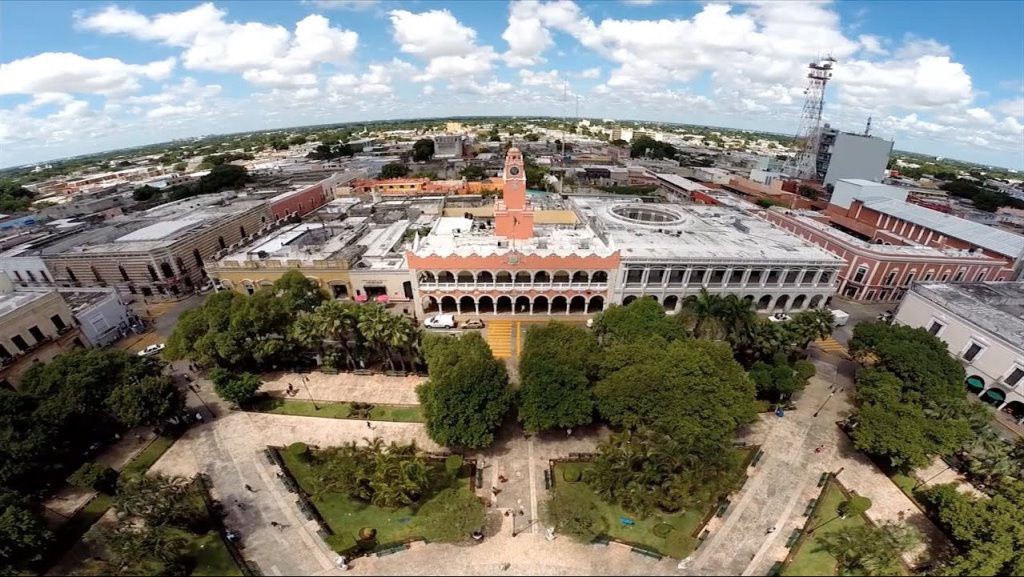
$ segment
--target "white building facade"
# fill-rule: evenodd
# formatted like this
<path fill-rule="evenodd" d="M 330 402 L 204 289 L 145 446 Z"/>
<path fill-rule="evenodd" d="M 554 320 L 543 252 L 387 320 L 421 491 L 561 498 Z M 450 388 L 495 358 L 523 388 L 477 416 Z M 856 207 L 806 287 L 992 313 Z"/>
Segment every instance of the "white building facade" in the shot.
<path fill-rule="evenodd" d="M 967 376 L 965 386 L 987 404 L 1011 414 L 1020 422 L 1024 421 L 1024 282 L 983 282 L 979 283 L 916 283 L 906 295 L 895 316 L 895 323 L 925 329 L 946 343 L 950 353 L 964 364 Z"/>

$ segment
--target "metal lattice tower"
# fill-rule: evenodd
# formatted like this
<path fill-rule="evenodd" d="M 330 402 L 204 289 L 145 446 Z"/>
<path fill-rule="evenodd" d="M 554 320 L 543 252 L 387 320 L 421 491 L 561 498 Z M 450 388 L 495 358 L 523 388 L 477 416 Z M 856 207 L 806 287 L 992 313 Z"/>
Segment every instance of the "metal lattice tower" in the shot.
<path fill-rule="evenodd" d="M 789 174 L 798 178 L 808 180 L 818 180 L 817 160 L 820 137 L 821 118 L 826 86 L 832 75 L 833 64 L 837 61 L 831 55 L 808 64 L 808 85 L 804 92 L 805 99 L 798 132 L 796 136 L 798 149 L 797 153 L 791 160 L 787 167 Z"/>

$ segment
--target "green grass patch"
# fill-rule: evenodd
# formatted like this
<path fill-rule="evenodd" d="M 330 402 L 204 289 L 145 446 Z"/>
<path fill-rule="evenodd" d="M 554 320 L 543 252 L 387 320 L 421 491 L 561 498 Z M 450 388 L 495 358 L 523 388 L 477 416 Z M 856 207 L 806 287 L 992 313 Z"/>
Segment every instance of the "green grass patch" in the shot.
<path fill-rule="evenodd" d="M 375 551 L 405 540 L 423 537 L 425 524 L 417 514 L 420 506 L 453 484 L 461 490 L 469 491 L 469 466 L 463 466 L 454 481 L 446 471 L 444 461 L 429 461 L 428 475 L 433 481 L 430 487 L 415 505 L 393 509 L 385 509 L 354 498 L 347 494 L 335 493 L 313 494 L 312 480 L 318 472 L 313 460 L 301 458 L 291 450 L 281 450 L 280 454 L 285 465 L 303 491 L 310 495 L 310 499 L 322 518 L 335 534 L 328 543 L 333 547 L 340 547 L 342 543 L 349 545 L 357 540 L 360 529 L 365 527 L 377 529 Z"/>
<path fill-rule="evenodd" d="M 804 534 L 795 546 L 780 574 L 787 576 L 812 576 L 835 575 L 837 566 L 835 558 L 821 549 L 819 539 L 830 534 L 869 523 L 863 515 L 843 519 L 839 517 L 838 506 L 848 498 L 837 481 L 830 480 L 819 499 L 807 529 L 815 529 L 812 535 Z M 901 565 L 901 575 L 903 570 Z"/>
<path fill-rule="evenodd" d="M 556 468 L 561 469 L 561 475 L 563 480 L 569 483 L 577 483 L 583 481 L 583 473 L 587 463 L 577 462 L 567 462 L 565 463 L 560 463 Z"/>
<path fill-rule="evenodd" d="M 390 405 L 384 404 L 374 405 L 368 418 L 354 416 L 351 403 L 343 402 L 319 402 L 315 404 L 309 401 L 271 397 L 264 397 L 251 404 L 249 408 L 254 411 L 276 414 L 311 417 L 402 422 L 426 422 L 422 409 L 419 405 Z"/>
<path fill-rule="evenodd" d="M 426 422 L 425 416 L 420 405 L 375 405 L 370 414 L 370 420 L 381 421 L 408 422 Z"/>
<path fill-rule="evenodd" d="M 136 476 L 145 474 L 174 443 L 177 439 L 170 437 L 160 436 L 155 439 L 141 452 L 132 459 L 124 468 L 121 473 L 123 475 Z"/>
<path fill-rule="evenodd" d="M 657 552 L 675 558 L 684 558 L 696 548 L 697 542 L 692 536 L 715 505 L 704 505 L 674 513 L 658 512 L 646 518 L 641 518 L 624 510 L 617 505 L 603 501 L 584 481 L 573 483 L 563 483 L 559 490 L 575 493 L 577 498 L 584 500 L 601 515 L 607 527 L 607 537 Z M 584 476 L 587 463 L 566 463 L 555 464 L 556 479 L 565 479 L 575 471 Z M 623 522 L 624 519 L 633 521 L 632 525 Z"/>
<path fill-rule="evenodd" d="M 196 565 L 190 575 L 194 577 L 239 576 L 244 575 L 234 560 L 218 533 L 212 531 L 204 535 L 198 535 L 186 534 L 189 539 L 188 554 L 196 561 Z"/>

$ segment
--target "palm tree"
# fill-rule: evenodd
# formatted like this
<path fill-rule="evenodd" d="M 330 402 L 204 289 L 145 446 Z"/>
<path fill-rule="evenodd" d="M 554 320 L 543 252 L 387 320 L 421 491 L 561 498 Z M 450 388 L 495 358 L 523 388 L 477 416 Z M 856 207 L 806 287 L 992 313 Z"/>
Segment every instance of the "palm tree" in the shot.
<path fill-rule="evenodd" d="M 695 337 L 700 338 L 704 337 L 705 333 L 710 334 L 718 334 L 721 328 L 719 321 L 722 304 L 722 298 L 717 295 L 710 294 L 706 289 L 702 288 L 699 294 L 695 298 L 687 300 L 685 305 L 692 313 L 695 318 L 695 322 L 693 332 Z M 713 327 L 708 330 L 708 326 Z"/>
<path fill-rule="evenodd" d="M 319 332 L 328 347 L 339 350 L 343 353 L 346 363 L 350 369 L 355 369 L 355 352 L 352 347 L 358 348 L 359 334 L 357 327 L 360 310 L 360 306 L 350 302 L 333 300 L 325 302 L 316 309 L 314 313 Z"/>
<path fill-rule="evenodd" d="M 729 294 L 720 300 L 717 313 L 718 318 L 726 334 L 726 338 L 732 343 L 744 342 L 749 336 L 753 325 L 757 318 L 750 301 L 740 299 L 736 294 Z"/>
<path fill-rule="evenodd" d="M 394 324 L 396 316 L 390 313 L 379 304 L 362 306 L 358 321 L 358 329 L 367 342 L 377 348 L 377 354 L 387 361 L 388 365 L 393 372 L 395 368 L 392 350 L 393 336 L 395 332 Z"/>
<path fill-rule="evenodd" d="M 849 527 L 820 536 L 818 550 L 828 553 L 837 561 L 838 574 L 875 576 L 880 575 L 891 575 L 899 566 L 901 555 L 915 546 L 918 541 L 916 533 L 908 527 L 891 523 L 886 523 L 880 526 L 870 525 Z"/>

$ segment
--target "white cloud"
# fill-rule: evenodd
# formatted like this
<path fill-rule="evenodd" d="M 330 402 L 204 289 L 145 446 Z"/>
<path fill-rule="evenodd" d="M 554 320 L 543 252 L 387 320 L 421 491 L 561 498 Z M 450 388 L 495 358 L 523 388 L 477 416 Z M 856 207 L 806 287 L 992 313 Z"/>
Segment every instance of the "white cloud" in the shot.
<path fill-rule="evenodd" d="M 146 113 L 146 118 L 151 119 L 158 119 L 176 116 L 192 116 L 202 112 L 202 106 L 196 103 L 180 105 L 164 104 Z"/>
<path fill-rule="evenodd" d="M 422 89 L 422 94 L 423 94 L 428 96 L 434 94 L 435 90 L 435 88 L 431 85 L 425 85 Z"/>
<path fill-rule="evenodd" d="M 519 71 L 521 82 L 524 86 L 537 86 L 560 87 L 564 84 L 557 70 L 552 70 L 545 72 L 537 72 L 527 69 L 522 69 Z"/>
<path fill-rule="evenodd" d="M 598 79 L 601 75 L 601 69 L 598 67 L 594 67 L 592 68 L 588 68 L 581 71 L 576 74 L 576 77 L 583 79 Z"/>
<path fill-rule="evenodd" d="M 368 66 L 367 70 L 364 74 L 358 75 L 348 73 L 335 75 L 328 80 L 327 84 L 332 93 L 342 93 L 368 95 L 393 95 L 393 85 L 397 77 L 402 77 L 411 74 L 415 69 L 412 65 L 396 58 L 385 64 L 372 64 Z"/>
<path fill-rule="evenodd" d="M 368 10 L 374 7 L 378 4 L 378 0 L 302 0 L 303 4 L 315 6 L 317 8 L 328 10 L 336 9 L 357 11 Z"/>
<path fill-rule="evenodd" d="M 321 63 L 341 64 L 347 62 L 355 51 L 358 43 L 358 35 L 353 31 L 331 27 L 328 19 L 319 15 L 310 15 L 297 22 L 293 33 L 281 26 L 252 22 L 239 23 L 225 21 L 226 13 L 209 2 L 181 12 L 157 14 L 151 18 L 134 11 L 111 6 L 91 15 L 77 15 L 77 27 L 106 34 L 121 34 L 183 48 L 182 61 L 186 69 L 241 73 L 249 82 L 271 86 L 307 86 L 316 80 L 313 74 L 315 66 Z"/>
<path fill-rule="evenodd" d="M 549 28 L 563 29 L 571 24 L 580 14 L 579 8 L 573 2 L 566 0 L 542 3 L 537 0 L 525 0 L 511 3 L 507 27 L 501 36 L 509 44 L 509 50 L 502 56 L 509 66 L 518 67 L 537 65 L 544 62 L 543 53 L 554 45 Z"/>
<path fill-rule="evenodd" d="M 858 41 L 865 52 L 874 55 L 887 55 L 888 51 L 883 47 L 881 38 L 873 35 L 859 35 Z"/>
<path fill-rule="evenodd" d="M 492 79 L 486 83 L 479 83 L 475 81 L 469 81 L 458 83 L 454 83 L 448 88 L 458 92 L 466 92 L 474 94 L 489 96 L 495 96 L 508 93 L 513 90 L 512 84 Z"/>
<path fill-rule="evenodd" d="M 390 19 L 392 24 L 394 40 L 400 44 L 400 51 L 428 59 L 447 56 L 462 56 L 470 54 L 475 50 L 476 31 L 461 24 L 447 9 L 414 13 L 404 10 L 394 10 L 390 12 Z"/>
<path fill-rule="evenodd" d="M 1017 98 L 1015 99 L 1001 101 L 995 104 L 995 110 L 1004 115 L 1016 118 L 1024 118 L 1024 98 Z"/>
<path fill-rule="evenodd" d="M 139 79 L 159 80 L 169 76 L 175 65 L 175 59 L 171 58 L 142 65 L 128 64 L 116 58 L 91 59 L 72 53 L 47 52 L 0 65 L 0 94 L 31 94 L 43 92 L 114 94 L 134 91 L 140 88 Z"/>

